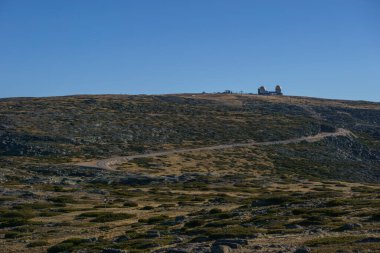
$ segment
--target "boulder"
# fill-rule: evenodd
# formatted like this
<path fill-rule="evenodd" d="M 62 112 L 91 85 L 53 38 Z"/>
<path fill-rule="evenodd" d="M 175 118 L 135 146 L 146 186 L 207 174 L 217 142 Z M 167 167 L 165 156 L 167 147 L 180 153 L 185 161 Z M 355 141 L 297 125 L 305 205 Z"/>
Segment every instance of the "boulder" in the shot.
<path fill-rule="evenodd" d="M 297 249 L 296 249 L 295 253 L 310 253 L 311 251 L 311 249 L 309 247 L 303 246 L 301 247 Z"/>
<path fill-rule="evenodd" d="M 244 239 L 219 239 L 212 244 L 215 245 L 224 245 L 229 246 L 229 247 L 234 249 L 241 248 L 241 245 L 248 245 L 248 241 Z"/>
<path fill-rule="evenodd" d="M 289 229 L 302 229 L 304 228 L 300 225 L 296 224 L 290 224 L 286 225 L 286 228 Z"/>
<path fill-rule="evenodd" d="M 166 250 L 166 253 L 189 253 L 189 251 L 184 249 L 173 248 L 171 249 Z"/>
<path fill-rule="evenodd" d="M 119 249 L 111 248 L 106 248 L 102 250 L 102 253 L 128 253 L 128 251 Z"/>
<path fill-rule="evenodd" d="M 362 227 L 363 226 L 359 223 L 347 223 L 338 228 L 339 231 L 341 231 L 354 230 Z"/>
<path fill-rule="evenodd" d="M 248 241 L 244 239 L 218 239 L 220 240 L 216 240 L 212 245 L 211 250 L 212 253 L 216 252 L 215 253 L 221 252 L 219 253 L 227 252 L 231 252 L 234 250 L 240 250 L 242 249 L 242 245 L 248 245 Z"/>
<path fill-rule="evenodd" d="M 162 179 L 158 178 L 148 177 L 150 176 L 134 175 L 129 175 L 129 176 L 119 180 L 119 182 L 122 184 L 133 186 L 146 185 L 156 182 L 162 181 Z"/>
<path fill-rule="evenodd" d="M 156 230 L 151 230 L 147 231 L 146 237 L 149 238 L 157 238 L 161 236 L 160 232 Z"/>
<path fill-rule="evenodd" d="M 375 243 L 380 243 L 380 238 L 378 237 L 370 237 L 362 239 L 356 242 L 361 243 L 373 243 L 377 242 Z"/>
<path fill-rule="evenodd" d="M 123 235 L 116 237 L 113 241 L 113 242 L 118 243 L 124 242 L 130 240 L 130 237 L 129 237 L 125 235 Z"/>
<path fill-rule="evenodd" d="M 175 222 L 176 224 L 180 224 L 184 222 L 186 218 L 185 216 L 176 216 L 175 218 Z"/>
<path fill-rule="evenodd" d="M 213 245 L 211 248 L 211 253 L 231 253 L 233 252 L 231 248 L 225 245 Z"/>

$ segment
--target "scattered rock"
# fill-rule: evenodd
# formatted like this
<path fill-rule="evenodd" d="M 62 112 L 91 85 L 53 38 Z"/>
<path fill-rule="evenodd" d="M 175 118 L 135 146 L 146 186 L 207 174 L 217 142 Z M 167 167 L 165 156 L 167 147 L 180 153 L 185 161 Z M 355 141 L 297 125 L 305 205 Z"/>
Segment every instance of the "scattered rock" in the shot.
<path fill-rule="evenodd" d="M 151 230 L 147 231 L 146 237 L 149 238 L 157 238 L 161 236 L 160 232 L 156 230 Z"/>
<path fill-rule="evenodd" d="M 146 244 L 141 246 L 141 249 L 148 249 L 155 248 L 161 246 L 160 244 L 156 243 L 148 243 Z"/>
<path fill-rule="evenodd" d="M 175 217 L 175 222 L 176 224 L 180 224 L 184 222 L 186 218 L 185 216 L 179 216 Z"/>
<path fill-rule="evenodd" d="M 215 245 L 225 245 L 230 247 L 231 248 L 237 249 L 238 248 L 242 246 L 240 245 L 248 245 L 248 241 L 244 239 L 219 239 L 212 244 Z"/>
<path fill-rule="evenodd" d="M 198 236 L 194 238 L 191 240 L 191 242 L 196 243 L 198 243 L 210 241 L 209 237 L 205 236 Z"/>
<path fill-rule="evenodd" d="M 302 229 L 304 228 L 300 225 L 296 224 L 290 224 L 286 225 L 286 228 L 289 229 Z"/>
<path fill-rule="evenodd" d="M 233 252 L 231 248 L 225 245 L 213 245 L 211 248 L 211 253 L 231 253 Z"/>
<path fill-rule="evenodd" d="M 97 242 L 98 240 L 98 238 L 94 237 L 85 239 L 86 241 L 90 243 Z"/>
<path fill-rule="evenodd" d="M 159 182 L 163 180 L 160 178 L 155 178 L 147 176 L 137 175 L 130 175 L 127 177 L 122 179 L 121 178 L 119 182 L 122 184 L 133 186 L 143 185 L 147 185 L 152 183 L 155 182 Z"/>
<path fill-rule="evenodd" d="M 367 237 L 369 238 L 365 238 L 361 240 L 356 241 L 359 243 L 367 243 L 380 242 L 380 238 L 376 237 Z"/>
<path fill-rule="evenodd" d="M 314 228 L 316 229 L 312 229 L 308 231 L 310 235 L 311 234 L 323 234 L 324 233 L 323 229 L 319 228 Z"/>
<path fill-rule="evenodd" d="M 210 248 L 208 247 L 206 247 L 202 245 L 197 245 L 195 247 L 191 248 L 192 249 L 188 251 L 190 252 L 195 253 L 210 253 Z"/>
<path fill-rule="evenodd" d="M 124 242 L 130 240 L 130 237 L 129 237 L 125 235 L 123 235 L 116 237 L 113 241 L 113 242 L 118 243 Z"/>
<path fill-rule="evenodd" d="M 311 251 L 312 250 L 308 247 L 304 246 L 303 247 L 299 247 L 301 248 L 296 249 L 295 253 L 310 253 Z"/>
<path fill-rule="evenodd" d="M 209 200 L 210 203 L 217 204 L 222 204 L 226 203 L 226 202 L 225 198 L 221 197 L 216 197 L 214 198 Z"/>
<path fill-rule="evenodd" d="M 355 229 L 362 228 L 362 225 L 359 223 L 348 223 L 343 225 L 336 230 L 340 231 L 353 230 Z"/>
<path fill-rule="evenodd" d="M 253 223 L 245 223 L 240 226 L 247 227 L 251 227 L 256 225 Z"/>
<path fill-rule="evenodd" d="M 102 250 L 102 253 L 128 253 L 128 251 L 119 249 L 111 248 L 106 248 Z"/>
<path fill-rule="evenodd" d="M 168 250 L 164 252 L 168 253 L 187 253 L 190 251 L 183 249 L 171 248 L 173 249 L 168 249 Z"/>
<path fill-rule="evenodd" d="M 98 184 L 109 185 L 113 183 L 113 180 L 103 177 L 97 177 L 99 178 L 95 178 L 89 181 L 90 183 L 94 184 Z"/>
<path fill-rule="evenodd" d="M 213 253 L 219 253 L 232 252 L 233 248 L 235 250 L 239 249 L 238 250 L 242 249 L 242 246 L 240 245 L 248 245 L 248 241 L 244 239 L 219 239 L 212 244 L 211 251 Z"/>
<path fill-rule="evenodd" d="M 180 243 L 184 241 L 184 238 L 180 237 L 181 236 L 176 236 L 174 240 L 174 243 Z"/>

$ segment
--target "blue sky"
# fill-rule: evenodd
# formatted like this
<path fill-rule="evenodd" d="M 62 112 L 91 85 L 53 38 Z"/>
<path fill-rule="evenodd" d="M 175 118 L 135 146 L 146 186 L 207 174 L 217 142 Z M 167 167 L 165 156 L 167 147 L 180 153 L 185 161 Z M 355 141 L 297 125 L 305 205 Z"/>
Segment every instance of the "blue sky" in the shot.
<path fill-rule="evenodd" d="M 74 94 L 136 94 L 145 93 L 152 94 L 232 90 L 237 91 L 256 92 L 259 85 L 271 86 L 280 83 L 286 94 L 345 99 L 380 101 L 380 0 L 360 0 L 211 0 L 67 0 L 0 0 L 0 97 L 65 95 Z"/>

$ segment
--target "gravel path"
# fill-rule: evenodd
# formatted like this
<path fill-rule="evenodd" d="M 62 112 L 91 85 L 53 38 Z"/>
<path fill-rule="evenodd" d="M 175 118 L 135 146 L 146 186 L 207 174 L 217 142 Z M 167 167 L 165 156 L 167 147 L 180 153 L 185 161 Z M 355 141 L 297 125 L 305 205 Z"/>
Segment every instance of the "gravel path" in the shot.
<path fill-rule="evenodd" d="M 216 150 L 240 147 L 262 146 L 271 145 L 297 143 L 302 141 L 313 142 L 319 141 L 326 137 L 337 136 L 350 136 L 353 134 L 348 130 L 340 128 L 335 132 L 323 132 L 316 135 L 297 138 L 279 141 L 257 142 L 240 143 L 220 145 L 196 148 L 179 149 L 157 152 L 135 155 L 114 157 L 106 159 L 80 163 L 75 165 L 102 168 L 100 169 L 114 170 L 113 165 L 121 164 L 133 159 L 138 158 L 142 158 L 155 157 L 165 155 L 185 153 L 197 151 L 201 151 Z"/>

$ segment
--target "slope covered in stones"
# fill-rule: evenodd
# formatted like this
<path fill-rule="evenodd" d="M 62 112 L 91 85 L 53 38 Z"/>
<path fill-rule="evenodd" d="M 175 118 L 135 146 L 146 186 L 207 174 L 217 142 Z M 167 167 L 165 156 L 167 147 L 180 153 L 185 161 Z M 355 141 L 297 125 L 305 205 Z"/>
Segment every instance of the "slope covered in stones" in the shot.
<path fill-rule="evenodd" d="M 318 167 L 316 174 L 353 180 L 378 181 L 378 168 L 380 153 L 380 103 L 330 100 L 296 97 L 266 97 L 250 95 L 199 94 L 185 95 L 144 96 L 112 95 L 55 97 L 47 98 L 14 98 L 0 100 L 0 156 L 5 157 L 39 158 L 57 162 L 102 158 L 178 148 L 197 147 L 239 142 L 283 140 L 325 132 L 334 131 L 338 128 L 344 128 L 351 131 L 357 138 L 348 138 L 344 137 L 327 139 L 321 144 L 308 145 L 304 150 L 287 145 L 283 148 L 279 147 L 272 147 L 279 168 L 302 171 L 308 174 L 308 167 Z M 319 155 L 313 156 L 316 151 Z"/>
<path fill-rule="evenodd" d="M 196 94 L 158 96 L 130 96 L 114 95 L 0 99 L 0 252 L 52 253 L 75 252 L 104 253 L 108 252 L 153 253 L 228 252 L 288 253 L 301 252 L 340 253 L 375 252 L 379 250 L 380 165 L 379 103 L 330 100 L 296 97 L 264 97 L 251 95 Z M 113 169 L 77 166 L 106 158 L 173 149 L 186 148 L 194 151 L 178 153 L 168 152 L 158 156 L 136 158 L 114 165 Z M 314 142 L 283 142 L 272 145 L 248 145 L 219 149 L 191 149 L 221 144 L 285 140 L 318 134 L 322 132 L 331 134 Z M 333 135 L 340 128 L 344 128 L 347 135 Z"/>

